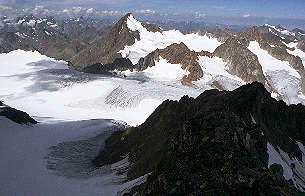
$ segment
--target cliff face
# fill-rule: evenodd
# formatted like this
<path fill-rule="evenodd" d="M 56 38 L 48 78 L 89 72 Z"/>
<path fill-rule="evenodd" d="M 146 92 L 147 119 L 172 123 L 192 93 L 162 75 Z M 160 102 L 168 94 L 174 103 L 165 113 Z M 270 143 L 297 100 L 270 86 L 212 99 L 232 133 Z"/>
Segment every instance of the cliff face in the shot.
<path fill-rule="evenodd" d="M 221 45 L 214 51 L 213 55 L 222 58 L 227 64 L 230 72 L 238 76 L 247 82 L 257 81 L 263 83 L 265 83 L 265 78 L 260 64 L 256 55 L 251 52 L 246 46 L 242 45 L 240 41 L 235 38 L 228 38 L 225 43 Z"/>
<path fill-rule="evenodd" d="M 304 131 L 305 123 L 304 119 L 305 113 L 305 107 L 301 105 L 295 105 L 287 106 L 284 102 L 273 100 L 262 84 L 258 83 L 253 83 L 241 87 L 231 92 L 226 91 L 208 90 L 195 99 L 184 96 L 180 101 L 164 101 L 146 121 L 141 125 L 116 134 L 109 138 L 104 149 L 93 163 L 97 165 L 103 165 L 120 160 L 120 156 L 129 154 L 129 160 L 132 164 L 127 173 L 129 178 L 133 179 L 148 173 L 151 173 L 146 183 L 133 189 L 133 192 L 137 192 L 141 195 L 199 195 L 203 194 L 220 195 L 295 195 L 299 194 L 291 182 L 286 181 L 283 175 L 283 168 L 279 165 L 275 164 L 268 168 L 268 160 L 271 156 L 268 152 L 267 143 L 284 151 L 292 158 L 302 159 L 302 154 L 295 141 L 305 143 Z"/>

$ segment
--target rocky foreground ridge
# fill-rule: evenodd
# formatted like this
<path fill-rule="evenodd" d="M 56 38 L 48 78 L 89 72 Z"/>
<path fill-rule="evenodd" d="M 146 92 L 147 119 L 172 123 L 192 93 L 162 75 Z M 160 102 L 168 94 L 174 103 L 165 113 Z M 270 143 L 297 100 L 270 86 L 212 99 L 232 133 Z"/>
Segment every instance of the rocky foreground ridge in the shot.
<path fill-rule="evenodd" d="M 150 174 L 146 183 L 131 189 L 130 196 L 134 193 L 141 195 L 301 195 L 300 190 L 304 189 L 304 164 L 302 160 L 303 153 L 296 142 L 304 144 L 305 106 L 300 104 L 287 106 L 284 102 L 273 99 L 262 84 L 256 82 L 242 86 L 234 91 L 207 90 L 195 99 L 185 96 L 179 101 L 164 101 L 143 124 L 112 135 L 106 142 L 106 147 L 102 150 L 97 158 L 93 162 L 97 167 L 119 161 L 124 156 L 128 155 L 130 166 L 127 170 L 128 179 L 134 179 L 146 174 Z M 277 155 L 270 151 L 274 146 L 275 151 L 288 156 L 286 160 L 289 166 L 269 163 Z M 293 175 L 290 180 L 282 175 L 292 170 Z"/>
<path fill-rule="evenodd" d="M 3 116 L 17 123 L 22 124 L 37 124 L 38 122 L 32 118 L 26 113 L 22 111 L 18 110 L 14 108 L 12 108 L 4 104 L 0 101 L 0 116 Z"/>

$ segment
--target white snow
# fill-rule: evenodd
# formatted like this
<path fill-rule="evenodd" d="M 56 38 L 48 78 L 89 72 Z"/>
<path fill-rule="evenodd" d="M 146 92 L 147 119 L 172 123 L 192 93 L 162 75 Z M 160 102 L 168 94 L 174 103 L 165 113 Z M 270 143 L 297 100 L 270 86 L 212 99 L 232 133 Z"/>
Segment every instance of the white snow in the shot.
<path fill-rule="evenodd" d="M 289 104 L 305 103 L 305 99 L 302 99 L 303 94 L 301 88 L 302 83 L 300 74 L 296 70 L 291 67 L 287 61 L 281 61 L 273 57 L 266 51 L 260 48 L 259 44 L 255 41 L 251 41 L 249 45 L 248 49 L 252 52 L 257 55 L 259 61 L 262 67 L 263 72 L 270 85 L 272 86 L 286 103 Z"/>
<path fill-rule="evenodd" d="M 206 56 L 198 56 L 198 61 L 203 71 L 203 77 L 199 80 L 192 83 L 200 87 L 205 86 L 209 84 L 214 87 L 212 88 L 217 88 L 219 87 L 214 85 L 214 81 L 216 81 L 223 89 L 224 90 L 233 90 L 239 87 L 245 83 L 242 79 L 237 76 L 233 75 L 228 72 L 227 64 L 220 58 L 218 57 L 214 57 L 210 58 Z"/>
<path fill-rule="evenodd" d="M 54 121 L 31 126 L 19 125 L 9 120 L 4 117 L 0 117 L 0 155 L 2 158 L 0 161 L 0 181 L 1 185 L 0 192 L 0 196 L 23 195 L 42 195 L 46 196 L 63 195 L 85 196 L 92 195 L 98 196 L 99 195 L 116 195 L 117 192 L 130 186 L 130 183 L 124 184 L 118 183 L 124 176 L 117 176 L 111 169 L 104 168 L 103 171 L 96 171 L 86 174 L 87 178 L 76 178 L 56 175 L 53 171 L 47 169 L 48 153 L 50 152 L 49 147 L 58 145 L 60 142 L 74 141 L 86 139 L 102 133 L 108 127 L 112 126 L 112 122 L 105 120 L 94 120 L 71 122 Z M 69 152 L 72 154 L 65 154 L 66 158 L 76 152 Z M 74 170 L 69 167 L 67 162 L 66 170 Z M 98 141 L 102 144 L 106 137 Z M 63 146 L 59 145 L 59 148 Z M 101 173 L 98 175 L 95 173 Z"/>
<path fill-rule="evenodd" d="M 68 64 L 62 61 L 58 62 L 53 59 L 43 55 L 36 51 L 35 52 L 19 50 L 17 50 L 4 54 L 0 54 L 1 63 L 1 68 L 0 77 L 4 77 L 28 73 L 34 71 L 39 71 L 39 70 L 55 68 L 59 69 L 66 69 L 68 68 L 66 64 Z M 41 61 L 49 61 L 48 67 L 40 66 L 39 65 L 35 66 L 31 66 L 32 61 L 33 62 L 38 62 Z"/>
<path fill-rule="evenodd" d="M 164 71 L 165 66 L 177 67 L 174 71 L 168 72 L 172 78 L 181 77 L 184 71 L 176 65 L 170 65 L 163 61 L 157 62 L 157 69 L 146 70 L 146 73 L 136 73 L 130 74 L 127 78 L 109 77 L 80 73 L 70 69 L 69 70 L 65 62 L 58 62 L 41 55 L 37 52 L 26 52 L 18 50 L 5 54 L 0 54 L 0 59 L 2 71 L 0 74 L 0 99 L 12 107 L 15 107 L 28 113 L 33 116 L 46 117 L 51 117 L 66 120 L 78 120 L 104 118 L 111 119 L 122 120 L 131 125 L 138 125 L 144 122 L 157 106 L 167 99 L 177 100 L 187 94 L 190 96 L 195 97 L 202 93 L 204 89 L 196 89 L 182 85 L 180 81 L 173 80 L 167 81 L 156 79 L 152 79 L 160 72 L 159 68 Z M 146 75 L 152 74 L 151 78 Z"/>
<path fill-rule="evenodd" d="M 294 33 L 291 32 L 285 29 L 286 30 L 282 30 L 275 27 L 277 26 L 268 25 L 270 24 L 265 24 L 265 26 L 266 26 L 273 29 L 278 32 L 285 35 L 290 36 L 294 36 Z M 272 32 L 270 29 L 268 30 L 271 32 Z M 281 38 L 284 39 L 286 38 Z"/>
<path fill-rule="evenodd" d="M 301 59 L 305 70 L 305 53 L 301 50 L 296 47 L 298 43 L 294 42 L 290 42 L 292 43 L 286 44 L 286 45 L 291 48 L 295 48 L 294 49 L 293 51 L 287 49 L 287 52 L 295 56 L 299 56 Z"/>
<path fill-rule="evenodd" d="M 157 49 L 163 49 L 170 45 L 174 43 L 179 43 L 183 42 L 189 49 L 199 52 L 203 50 L 206 51 L 213 52 L 221 43 L 215 38 L 210 38 L 206 36 L 201 36 L 197 34 L 187 34 L 185 35 L 180 32 L 176 30 L 165 31 L 161 33 L 159 32 L 150 32 L 142 26 L 142 24 L 138 21 L 131 15 L 127 20 L 127 24 L 128 28 L 132 31 L 139 31 L 140 35 L 140 40 L 135 40 L 134 44 L 130 46 L 125 46 L 125 48 L 118 52 L 125 58 L 129 58 L 133 64 L 137 63 L 141 57 L 145 57 L 151 52 Z"/>
<path fill-rule="evenodd" d="M 36 23 L 36 20 L 29 20 L 29 22 L 25 23 L 29 26 L 34 27 Z"/>
<path fill-rule="evenodd" d="M 199 59 L 198 61 L 202 69 L 205 74 L 209 74 L 214 77 L 217 76 L 222 76 L 244 83 L 242 79 L 234 75 L 230 74 L 227 70 L 226 64 L 221 58 L 217 57 L 212 57 L 212 58 L 205 56 L 199 56 L 198 59 Z"/>
<path fill-rule="evenodd" d="M 155 62 L 155 66 L 147 68 L 147 69 L 143 71 L 147 76 L 153 79 L 161 81 L 181 80 L 182 79 L 184 75 L 188 75 L 190 73 L 189 72 L 182 69 L 180 64 L 171 64 L 165 59 L 164 59 L 160 56 L 158 61 Z"/>
<path fill-rule="evenodd" d="M 291 67 L 290 68 L 289 62 L 285 61 L 281 61 L 273 57 L 266 51 L 260 48 L 259 43 L 255 41 L 251 41 L 249 45 L 248 49 L 255 54 L 256 54 L 262 67 L 264 73 L 271 72 L 269 71 L 286 70 L 291 75 L 298 78 L 302 78 L 301 77 L 296 70 Z"/>
<path fill-rule="evenodd" d="M 26 19 L 21 19 L 16 23 L 18 24 L 22 24 L 25 20 Z"/>

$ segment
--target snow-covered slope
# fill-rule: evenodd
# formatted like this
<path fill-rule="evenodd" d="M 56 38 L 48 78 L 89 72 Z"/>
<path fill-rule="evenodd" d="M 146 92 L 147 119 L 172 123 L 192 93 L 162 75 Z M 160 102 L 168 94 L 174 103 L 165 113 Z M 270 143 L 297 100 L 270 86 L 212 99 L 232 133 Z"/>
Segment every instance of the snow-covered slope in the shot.
<path fill-rule="evenodd" d="M 177 66 L 171 65 L 168 74 L 162 69 L 163 76 L 158 74 L 160 72 L 159 67 L 166 63 L 161 60 L 159 65 L 155 68 L 148 69 L 143 73 L 133 73 L 128 78 L 110 77 L 81 73 L 68 68 L 64 62 L 58 62 L 41 55 L 36 52 L 26 52 L 18 50 L 7 54 L 0 54 L 0 62 L 6 62 L 1 65 L 1 69 L 5 71 L 0 73 L 0 99 L 9 105 L 28 112 L 31 116 L 52 117 L 68 120 L 78 120 L 102 118 L 122 120 L 131 125 L 138 125 L 145 121 L 146 119 L 161 102 L 167 99 L 178 99 L 186 94 L 195 97 L 201 93 L 204 89 L 197 89 L 190 87 L 181 85 L 180 78 L 184 71 Z M 176 67 L 174 73 L 172 67 Z"/>
<path fill-rule="evenodd" d="M 298 48 L 297 49 L 297 44 L 299 43 L 295 42 L 292 42 L 288 44 L 286 44 L 289 48 L 293 48 L 293 51 L 288 49 L 287 48 L 287 52 L 295 56 L 299 56 L 301 59 L 303 63 L 304 67 L 305 70 L 305 52 L 304 52 Z"/>
<path fill-rule="evenodd" d="M 226 64 L 221 58 L 217 57 L 213 57 L 211 58 L 204 56 L 199 56 L 199 60 L 198 61 L 204 73 L 204 75 L 202 79 L 198 81 L 197 81 L 193 83 L 199 86 L 204 85 L 208 83 L 212 84 L 216 82 L 222 86 L 225 90 L 233 90 L 246 83 L 243 80 L 235 75 L 233 75 L 228 72 L 228 67 L 227 69 Z M 217 85 L 214 87 L 218 88 Z"/>
<path fill-rule="evenodd" d="M 294 69 L 290 66 L 289 62 L 285 61 L 281 61 L 273 57 L 266 51 L 260 48 L 259 43 L 255 41 L 250 42 L 248 49 L 255 54 L 256 54 L 261 65 L 265 76 L 268 82 L 276 92 L 272 92 L 280 95 L 282 100 L 289 104 L 296 104 L 301 102 L 305 103 L 305 97 L 302 92 L 301 87 L 302 83 L 300 74 Z"/>
<path fill-rule="evenodd" d="M 125 184 L 119 183 L 124 177 L 124 175 L 116 175 L 110 167 L 106 167 L 95 170 L 90 166 L 91 161 L 98 153 L 105 140 L 111 132 L 111 127 L 115 125 L 110 120 L 94 120 L 66 122 L 52 119 L 43 119 L 49 123 L 41 123 L 31 126 L 17 124 L 0 115 L 0 156 L 2 157 L 0 163 L 0 181 L 1 185 L 0 192 L 0 196 L 23 195 L 51 196 L 58 195 L 72 195 L 76 196 L 99 195 L 116 195 L 117 192 L 124 189 L 130 185 L 130 183 Z M 73 141 L 73 148 L 69 148 L 69 144 Z M 54 164 L 51 170 L 49 170 L 50 166 L 50 162 Z M 98 138 L 93 139 L 91 138 L 101 134 Z M 72 158 L 77 158 L 77 162 Z M 80 150 L 75 151 L 76 147 Z"/>
<path fill-rule="evenodd" d="M 302 161 L 298 161 L 295 157 L 291 159 L 288 154 L 279 148 L 276 150 L 269 142 L 267 145 L 268 152 L 269 158 L 268 164 L 269 168 L 272 164 L 276 163 L 279 164 L 283 167 L 283 176 L 284 176 L 286 180 L 292 180 L 295 186 L 296 187 L 303 192 L 305 192 L 305 182 L 304 184 L 305 177 L 305 173 L 304 152 L 304 147 L 302 143 L 298 142 L 297 143 L 301 151 L 303 154 L 303 159 Z"/>
<path fill-rule="evenodd" d="M 127 24 L 128 28 L 132 31 L 138 31 L 140 34 L 140 40 L 136 40 L 134 44 L 130 46 L 126 46 L 123 50 L 119 51 L 123 58 L 129 58 L 133 64 L 137 63 L 141 57 L 145 57 L 147 55 L 151 52 L 157 49 L 163 49 L 170 45 L 174 43 L 180 43 L 182 42 L 188 46 L 192 50 L 199 52 L 203 50 L 206 51 L 213 52 L 221 43 L 215 38 L 210 38 L 206 36 L 201 36 L 197 34 L 187 34 L 185 35 L 180 32 L 176 30 L 165 31 L 161 32 L 152 32 L 148 31 L 144 26 L 131 15 L 127 18 Z"/>

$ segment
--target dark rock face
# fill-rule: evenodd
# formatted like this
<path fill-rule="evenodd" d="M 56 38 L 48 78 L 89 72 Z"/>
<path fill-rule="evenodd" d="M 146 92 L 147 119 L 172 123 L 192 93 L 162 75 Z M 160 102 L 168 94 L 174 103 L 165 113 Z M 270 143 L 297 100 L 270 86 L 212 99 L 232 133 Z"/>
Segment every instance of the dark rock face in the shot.
<path fill-rule="evenodd" d="M 226 62 L 228 63 L 229 71 L 235 75 L 236 75 L 241 78 L 245 81 L 247 82 L 258 81 L 262 83 L 265 83 L 265 78 L 260 64 L 256 55 L 251 52 L 248 48 L 240 43 L 237 39 L 233 38 L 229 38 L 225 43 L 216 48 L 213 54 L 213 55 L 221 58 Z"/>
<path fill-rule="evenodd" d="M 132 164 L 128 171 L 128 178 L 133 179 L 151 172 L 147 182 L 131 191 L 131 195 L 136 192 L 140 195 L 300 195 L 292 184 L 283 179 L 283 169 L 278 165 L 274 165 L 268 169 L 267 141 L 273 145 L 278 146 L 290 155 L 301 158 L 301 153 L 294 141 L 305 143 L 304 131 L 305 123 L 304 119 L 305 113 L 305 107 L 301 105 L 295 105 L 287 106 L 284 102 L 273 100 L 262 84 L 256 82 L 241 87 L 231 92 L 214 90 L 206 91 L 195 99 L 185 96 L 179 101 L 164 101 L 142 125 L 115 134 L 106 142 L 106 146 L 94 162 L 97 166 L 120 160 L 121 156 L 129 153 L 129 160 Z"/>
<path fill-rule="evenodd" d="M 0 108 L 0 116 L 4 116 L 9 119 L 19 124 L 37 124 L 37 121 L 36 121 L 32 118 L 26 113 L 22 111 L 9 107 L 3 107 L 5 108 Z M 0 102 L 0 106 L 3 106 L 2 102 Z"/>
<path fill-rule="evenodd" d="M 113 63 L 114 60 L 123 56 L 117 52 L 123 49 L 126 45 L 130 45 L 134 44 L 136 39 L 139 40 L 139 32 L 137 31 L 132 32 L 127 26 L 127 20 L 130 15 L 131 14 L 127 14 L 112 28 L 110 30 L 104 37 L 98 40 L 93 43 L 87 48 L 83 50 L 75 56 L 70 60 L 71 63 L 76 69 L 81 70 L 88 66 L 96 64 L 100 64 L 104 65 Z"/>
<path fill-rule="evenodd" d="M 193 51 L 191 51 L 183 42 L 179 44 L 175 43 L 169 46 L 164 49 L 158 49 L 154 51 L 145 57 L 140 59 L 137 65 L 136 64 L 136 69 L 139 71 L 145 70 L 147 67 L 151 67 L 155 65 L 155 60 L 159 61 L 160 56 L 168 61 L 169 63 L 174 64 L 181 64 L 181 68 L 190 72 L 190 74 L 183 79 L 186 81 L 194 81 L 198 80 L 203 76 L 203 72 L 198 62 L 198 56 L 207 56 L 212 57 L 212 54 L 206 51 L 197 52 Z"/>
<path fill-rule="evenodd" d="M 298 39 L 296 40 L 304 40 L 305 38 L 305 31 L 304 31 L 300 29 L 296 28 L 291 31 L 296 35 L 294 36 Z"/>
<path fill-rule="evenodd" d="M 234 35 L 230 30 L 226 29 L 217 29 L 215 30 L 214 30 L 210 32 L 212 35 L 212 37 L 216 37 L 219 42 L 226 42 L 228 39 L 233 37 Z"/>
<path fill-rule="evenodd" d="M 111 71 L 117 70 L 118 71 L 122 71 L 131 70 L 131 72 L 134 68 L 134 66 L 131 61 L 127 58 L 116 58 L 113 63 L 103 65 L 101 64 L 95 64 L 84 68 L 82 71 L 87 73 L 102 74 L 111 74 Z"/>
<path fill-rule="evenodd" d="M 162 33 L 164 31 L 159 27 L 158 27 L 153 24 L 149 24 L 151 23 L 147 24 L 149 23 L 145 24 L 142 23 L 142 24 L 148 31 L 153 32 L 158 32 Z"/>
<path fill-rule="evenodd" d="M 40 20 L 40 23 L 35 22 L 32 26 L 25 24 L 30 21 L 38 21 L 39 19 L 32 16 L 30 17 L 25 17 L 24 19 L 20 20 L 25 22 L 18 24 L 17 23 L 13 30 L 8 27 L 1 30 L 0 37 L 0 53 L 6 53 L 16 49 L 29 50 L 36 50 L 41 53 L 50 57 L 57 59 L 63 60 L 67 60 L 79 52 L 83 49 L 87 47 L 88 44 L 79 37 L 79 39 L 72 39 L 72 37 L 67 36 L 57 27 L 52 27 L 47 24 L 51 21 L 44 21 Z"/>

